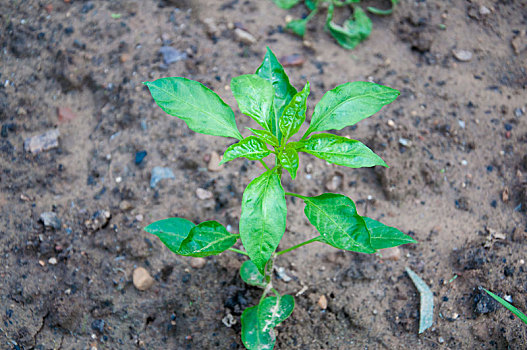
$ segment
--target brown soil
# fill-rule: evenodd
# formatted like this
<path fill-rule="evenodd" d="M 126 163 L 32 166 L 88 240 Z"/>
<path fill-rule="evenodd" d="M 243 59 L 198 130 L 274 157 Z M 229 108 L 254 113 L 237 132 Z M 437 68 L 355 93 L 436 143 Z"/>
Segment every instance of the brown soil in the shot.
<path fill-rule="evenodd" d="M 0 213 L 0 294 L 1 302 L 0 349 L 241 349 L 239 318 L 241 310 L 256 303 L 260 292 L 242 283 L 237 270 L 244 258 L 231 253 L 209 258 L 202 269 L 191 268 L 189 259 L 176 256 L 141 228 L 154 220 L 174 215 L 195 221 L 216 220 L 237 230 L 241 196 L 250 179 L 263 171 L 253 162 L 236 159 L 219 172 L 208 172 L 205 159 L 212 152 L 221 153 L 233 140 L 194 134 L 182 121 L 166 116 L 154 103 L 141 82 L 167 76 L 183 76 L 203 82 L 219 93 L 230 106 L 237 106 L 227 86 L 233 76 L 255 72 L 268 44 L 279 57 L 297 53 L 305 58 L 304 66 L 286 68 L 297 88 L 309 80 L 313 89 L 310 111 L 326 90 L 347 81 L 370 80 L 399 89 L 402 97 L 375 116 L 337 133 L 364 141 L 390 163 L 390 170 L 338 168 L 304 155 L 297 182 L 285 181 L 285 189 L 306 194 L 320 194 L 335 171 L 345 178 L 339 191 L 355 199 L 360 212 L 412 234 L 420 243 L 402 247 L 397 261 L 335 250 L 317 243 L 300 249 L 276 261 L 293 280 L 276 282 L 281 293 L 298 294 L 294 314 L 280 326 L 276 349 L 525 349 L 527 327 L 478 291 L 478 285 L 511 297 L 518 309 L 527 310 L 526 244 L 527 166 L 527 51 L 526 44 L 527 4 L 523 0 L 403 1 L 392 16 L 374 17 L 372 37 L 352 51 L 339 48 L 323 29 L 323 15 L 312 22 L 308 38 L 312 49 L 282 30 L 287 13 L 296 17 L 306 14 L 302 5 L 285 12 L 268 1 L 216 0 L 1 1 L 0 19 Z M 410 267 L 428 283 L 435 295 L 434 326 L 418 336 L 419 297 L 403 268 Z M 301 203 L 289 201 L 288 227 L 281 248 L 314 236 L 315 231 L 303 216 Z M 35 154 L 24 151 L 24 139 L 55 128 L 60 130 L 59 147 Z M 145 267 L 156 281 L 147 291 L 138 291 L 131 282 L 134 267 Z M 171 166 L 176 179 L 161 181 L 154 191 L 148 184 L 154 166 Z M 187 59 L 166 66 L 159 52 L 163 43 L 187 53 Z M 258 43 L 249 45 L 235 41 L 232 22 L 253 34 Z M 39 218 L 43 212 L 54 212 L 61 221 L 59 229 L 45 228 Z M 472 51 L 472 60 L 461 63 L 452 56 L 454 48 Z M 214 199 L 199 201 L 194 193 L 199 186 L 213 192 Z M 87 222 L 99 211 L 111 212 L 108 223 Z M 237 113 L 240 130 L 255 123 Z M 136 151 L 149 152 L 140 165 L 134 163 Z M 68 107 L 72 112 L 60 121 L 56 109 Z M 230 313 L 237 322 L 229 328 L 221 320 Z M 316 304 L 322 294 L 329 300 L 325 311 Z"/>

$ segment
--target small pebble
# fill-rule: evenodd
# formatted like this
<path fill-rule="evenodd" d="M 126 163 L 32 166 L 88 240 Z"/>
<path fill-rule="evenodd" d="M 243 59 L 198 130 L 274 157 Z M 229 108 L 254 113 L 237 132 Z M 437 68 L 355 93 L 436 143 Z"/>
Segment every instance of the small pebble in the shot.
<path fill-rule="evenodd" d="M 146 269 L 142 267 L 138 267 L 140 268 L 136 268 L 133 272 L 133 283 L 135 287 L 139 290 L 144 291 L 148 289 L 154 284 L 154 280 Z"/>
<path fill-rule="evenodd" d="M 253 35 L 246 31 L 240 28 L 236 28 L 235 30 L 234 28 L 234 33 L 235 39 L 239 42 L 249 45 L 252 45 L 257 43 L 256 39 Z"/>
<path fill-rule="evenodd" d="M 491 11 L 488 7 L 481 5 L 479 9 L 479 13 L 481 16 L 485 16 L 490 14 L 491 12 Z"/>
<path fill-rule="evenodd" d="M 399 138 L 399 144 L 405 147 L 410 147 L 411 145 L 411 141 L 407 139 L 403 138 Z"/>
<path fill-rule="evenodd" d="M 387 122 L 387 125 L 392 128 L 395 128 L 396 126 L 395 122 L 391 119 L 390 118 Z"/>
<path fill-rule="evenodd" d="M 332 192 L 336 191 L 341 188 L 343 181 L 343 177 L 340 173 L 336 173 L 328 180 L 330 181 L 327 181 L 325 186 L 328 191 L 332 191 Z"/>
<path fill-rule="evenodd" d="M 399 260 L 401 255 L 401 251 L 399 247 L 392 247 L 390 248 L 380 249 L 379 252 L 380 253 L 383 260 L 391 260 L 395 261 Z"/>
<path fill-rule="evenodd" d="M 44 226 L 48 228 L 52 228 L 58 231 L 61 227 L 61 222 L 60 220 L 54 212 L 45 212 L 40 215 L 40 219 L 44 225 Z"/>
<path fill-rule="evenodd" d="M 197 188 L 196 191 L 196 196 L 201 200 L 205 200 L 213 198 L 213 193 L 210 191 L 206 190 L 202 188 Z"/>
<path fill-rule="evenodd" d="M 523 110 L 520 108 L 515 108 L 514 113 L 515 116 L 517 117 L 521 117 L 523 114 Z"/>
<path fill-rule="evenodd" d="M 299 54 L 290 54 L 292 55 L 283 56 L 280 60 L 280 61 L 284 67 L 297 67 L 301 66 L 305 63 L 305 59 L 303 55 Z"/>
<path fill-rule="evenodd" d="M 468 165 L 468 161 L 463 159 L 461 162 L 461 165 L 465 166 Z"/>
<path fill-rule="evenodd" d="M 439 337 L 438 340 L 439 343 L 442 344 L 444 343 L 444 338 L 443 337 Z"/>
<path fill-rule="evenodd" d="M 167 65 L 183 60 L 187 59 L 187 55 L 186 52 L 180 51 L 170 46 L 162 46 L 159 51 L 163 58 L 164 63 Z"/>
<path fill-rule="evenodd" d="M 119 204 L 119 208 L 124 211 L 126 211 L 134 208 L 133 204 L 128 201 L 124 200 Z"/>
<path fill-rule="evenodd" d="M 190 262 L 190 266 L 195 269 L 200 269 L 204 267 L 206 263 L 206 259 L 199 257 L 195 258 L 191 258 Z"/>
<path fill-rule="evenodd" d="M 24 141 L 24 147 L 25 151 L 33 154 L 37 154 L 43 151 L 46 151 L 55 148 L 59 146 L 58 138 L 60 135 L 59 129 L 52 129 L 42 134 L 38 135 L 28 138 Z"/>
<path fill-rule="evenodd" d="M 48 259 L 48 263 L 51 265 L 56 265 L 57 263 L 57 259 L 54 257 L 52 257 Z"/>
<path fill-rule="evenodd" d="M 136 152 L 135 157 L 135 163 L 136 165 L 140 165 L 143 161 L 147 155 L 147 151 L 145 150 L 140 151 Z"/>
<path fill-rule="evenodd" d="M 211 151 L 210 158 L 208 164 L 208 170 L 212 172 L 217 172 L 222 170 L 224 166 L 219 164 L 221 160 L 219 155 L 218 153 L 213 151 L 212 153 Z"/>
<path fill-rule="evenodd" d="M 73 120 L 77 117 L 76 116 L 70 108 L 66 107 L 58 107 L 57 110 L 58 119 L 60 123 L 65 123 Z"/>
<path fill-rule="evenodd" d="M 285 268 L 281 267 L 278 267 L 276 271 L 278 278 L 282 279 L 286 283 L 291 281 L 293 279 L 285 272 Z"/>
<path fill-rule="evenodd" d="M 467 62 L 471 60 L 473 55 L 471 51 L 458 49 L 454 49 L 453 51 L 452 49 L 452 53 L 455 58 L 461 62 Z"/>
<path fill-rule="evenodd" d="M 170 168 L 160 167 L 154 167 L 152 170 L 150 185 L 151 188 L 155 188 L 156 186 L 161 180 L 166 179 L 175 179 L 175 175 L 174 174 Z"/>
<path fill-rule="evenodd" d="M 325 295 L 321 295 L 317 303 L 319 307 L 323 310 L 326 310 L 328 305 L 328 301 Z"/>
<path fill-rule="evenodd" d="M 131 56 L 129 54 L 125 53 L 120 56 L 120 61 L 121 63 L 125 63 L 130 60 Z"/>

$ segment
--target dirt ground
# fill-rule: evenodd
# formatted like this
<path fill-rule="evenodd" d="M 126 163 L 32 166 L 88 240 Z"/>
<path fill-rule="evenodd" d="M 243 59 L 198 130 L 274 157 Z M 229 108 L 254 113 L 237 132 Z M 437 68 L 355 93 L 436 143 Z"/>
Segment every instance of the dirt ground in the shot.
<path fill-rule="evenodd" d="M 491 1 L 402 0 L 393 16 L 373 16 L 373 35 L 353 51 L 342 50 L 323 29 L 324 16 L 315 17 L 305 42 L 283 30 L 286 14 L 297 18 L 307 13 L 302 5 L 285 12 L 266 0 L 132 0 L 128 1 L 0 0 L 0 252 L 0 349 L 242 349 L 239 320 L 242 309 L 257 302 L 261 291 L 243 284 L 237 270 L 245 258 L 232 252 L 208 258 L 204 266 L 191 267 L 191 259 L 176 256 L 141 228 L 150 222 L 175 215 L 195 221 L 216 220 L 237 232 L 242 192 L 249 181 L 263 171 L 254 161 L 234 160 L 215 173 L 207 168 L 213 152 L 221 153 L 233 140 L 197 134 L 156 107 L 142 82 L 168 76 L 182 76 L 206 83 L 235 109 L 239 128 L 245 136 L 255 123 L 240 114 L 228 86 L 232 77 L 256 71 L 268 45 L 280 57 L 299 53 L 306 62 L 286 69 L 297 89 L 309 79 L 312 89 L 308 115 L 325 91 L 350 80 L 373 81 L 401 90 L 401 97 L 377 114 L 353 127 L 336 132 L 365 142 L 392 166 L 388 169 L 344 169 L 304 155 L 296 182 L 285 176 L 285 190 L 311 195 L 323 193 L 329 185 L 356 200 L 358 211 L 412 235 L 420 243 L 401 247 L 392 260 L 341 251 L 316 243 L 279 258 L 276 262 L 292 280 L 278 279 L 275 286 L 283 293 L 297 294 L 293 315 L 278 328 L 277 349 L 526 349 L 527 327 L 479 291 L 480 285 L 512 300 L 519 309 L 527 311 L 527 221 L 525 215 L 527 204 L 527 2 L 519 0 Z M 405 271 L 408 266 L 425 280 L 435 294 L 434 326 L 419 336 L 419 295 Z M 288 225 L 281 249 L 316 235 L 303 215 L 303 204 L 288 199 Z M 39 152 L 24 140 L 58 128 L 58 144 Z M 132 273 L 136 267 L 145 267 L 156 280 L 151 288 L 141 292 L 132 284 Z M 175 177 L 149 187 L 153 167 L 171 167 Z M 167 64 L 159 51 L 164 45 L 177 49 L 179 61 Z M 233 28 L 251 32 L 255 42 L 240 41 Z M 452 50 L 466 50 L 473 54 L 469 61 L 459 61 Z M 197 187 L 212 191 L 212 199 L 197 199 Z M 317 301 L 323 294 L 329 302 L 322 310 Z M 221 321 L 232 314 L 234 325 Z M 137 152 L 148 153 L 136 163 Z"/>

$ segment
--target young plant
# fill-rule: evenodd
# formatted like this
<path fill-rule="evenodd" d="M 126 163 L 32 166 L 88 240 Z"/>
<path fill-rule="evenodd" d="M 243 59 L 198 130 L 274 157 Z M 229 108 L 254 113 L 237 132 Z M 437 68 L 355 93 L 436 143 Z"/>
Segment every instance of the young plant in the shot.
<path fill-rule="evenodd" d="M 262 128 L 249 130 L 254 134 L 243 138 L 237 127 L 233 110 L 221 100 L 219 96 L 200 83 L 180 77 L 164 78 L 151 82 L 145 82 L 158 106 L 171 115 L 183 119 L 192 130 L 204 134 L 234 138 L 239 141 L 226 149 L 221 162 L 224 163 L 242 157 L 261 162 L 267 170 L 249 183 L 243 194 L 238 234 L 232 234 L 217 221 L 205 221 L 197 225 L 185 218 L 171 218 L 155 222 L 145 227 L 146 231 L 157 236 L 175 254 L 194 257 L 205 257 L 229 250 L 250 257 L 241 265 L 240 274 L 245 283 L 264 289 L 258 304 L 243 311 L 241 318 L 243 343 L 247 349 L 273 349 L 276 337 L 274 329 L 292 313 L 295 299 L 289 295 L 280 295 L 272 283 L 274 261 L 278 256 L 313 242 L 321 242 L 339 249 L 370 254 L 380 249 L 416 242 L 397 229 L 358 214 L 354 202 L 343 194 L 327 193 L 312 197 L 284 191 L 281 181 L 285 169 L 294 180 L 299 166 L 299 152 L 308 153 L 327 162 L 352 168 L 386 166 L 385 162 L 361 142 L 328 133 L 312 134 L 319 131 L 338 130 L 350 126 L 374 114 L 399 96 L 399 92 L 391 88 L 367 82 L 345 83 L 327 92 L 316 106 L 307 130 L 298 141 L 290 141 L 306 120 L 307 101 L 310 90 L 309 81 L 300 92 L 291 85 L 284 69 L 269 48 L 257 73 L 232 78 L 231 87 L 241 112 L 255 120 Z M 297 197 L 305 203 L 305 216 L 321 234 L 287 249 L 276 251 L 285 232 L 287 207 L 286 196 Z M 274 155 L 274 166 L 269 167 L 263 158 Z M 232 248 L 240 238 L 245 250 Z"/>
<path fill-rule="evenodd" d="M 511 304 L 502 298 L 484 288 L 480 287 L 482 289 L 494 299 L 497 301 L 515 315 L 524 323 L 527 325 L 527 316 Z"/>
<path fill-rule="evenodd" d="M 365 12 L 360 6 L 353 6 L 353 14 L 341 25 L 334 23 L 333 18 L 335 8 L 351 5 L 353 3 L 359 3 L 361 0 L 305 0 L 304 4 L 310 12 L 305 18 L 293 20 L 286 24 L 286 28 L 299 36 L 304 37 L 308 22 L 320 11 L 324 8 L 327 8 L 326 23 L 325 27 L 338 43 L 338 44 L 347 49 L 353 49 L 361 42 L 369 37 L 372 27 L 372 22 Z M 387 9 L 380 9 L 373 7 L 367 7 L 368 12 L 378 15 L 388 15 L 392 13 L 399 0 L 390 0 L 391 4 L 391 8 Z M 284 9 L 288 9 L 301 2 L 298 0 L 272 0 L 277 6 Z"/>

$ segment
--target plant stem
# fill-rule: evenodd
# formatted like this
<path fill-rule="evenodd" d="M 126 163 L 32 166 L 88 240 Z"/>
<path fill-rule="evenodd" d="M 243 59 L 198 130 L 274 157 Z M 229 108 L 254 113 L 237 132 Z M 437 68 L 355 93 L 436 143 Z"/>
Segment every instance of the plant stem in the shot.
<path fill-rule="evenodd" d="M 260 160 L 261 164 L 265 167 L 268 172 L 270 169 L 266 163 L 262 160 Z"/>
<path fill-rule="evenodd" d="M 298 194 L 297 194 L 289 192 L 285 192 L 285 195 L 287 195 L 295 197 L 302 199 L 303 199 L 306 197 Z"/>
<path fill-rule="evenodd" d="M 234 248 L 230 248 L 227 250 L 234 252 L 247 256 L 248 256 L 248 253 L 244 251 Z"/>
<path fill-rule="evenodd" d="M 314 242 L 318 241 L 318 240 L 320 236 L 318 236 L 306 241 L 305 241 L 287 249 L 274 253 L 277 255 L 275 256 L 281 255 L 296 249 L 300 247 L 308 244 Z"/>

